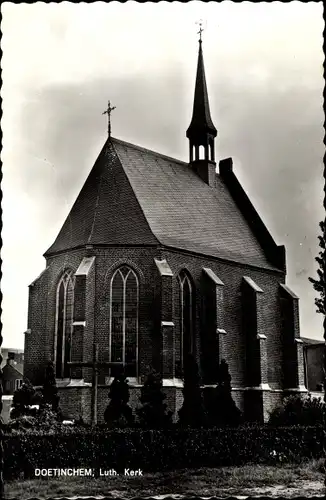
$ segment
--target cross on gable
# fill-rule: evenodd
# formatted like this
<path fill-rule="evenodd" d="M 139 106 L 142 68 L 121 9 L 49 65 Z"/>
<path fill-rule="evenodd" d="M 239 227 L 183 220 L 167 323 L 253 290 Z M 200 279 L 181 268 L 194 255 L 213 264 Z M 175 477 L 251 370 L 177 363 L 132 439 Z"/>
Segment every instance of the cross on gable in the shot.
<path fill-rule="evenodd" d="M 114 109 L 116 109 L 116 106 L 111 107 L 110 99 L 108 102 L 108 106 L 106 110 L 102 113 L 102 115 L 107 114 L 108 116 L 108 135 L 110 138 L 111 134 L 111 114 Z"/>

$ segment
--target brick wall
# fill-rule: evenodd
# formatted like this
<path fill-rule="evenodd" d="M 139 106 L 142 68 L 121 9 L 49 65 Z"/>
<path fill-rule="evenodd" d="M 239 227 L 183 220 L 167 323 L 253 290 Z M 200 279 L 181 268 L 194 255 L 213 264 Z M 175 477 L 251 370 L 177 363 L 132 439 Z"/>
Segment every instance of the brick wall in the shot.
<path fill-rule="evenodd" d="M 86 325 L 84 330 L 83 353 L 83 359 L 84 361 L 88 360 L 89 362 L 92 358 L 93 352 L 93 344 L 95 337 L 95 314 L 96 292 L 96 256 L 94 261 L 90 268 L 86 278 L 86 284 L 85 291 L 87 299 L 85 302 L 85 313 Z M 91 382 L 92 376 L 92 370 L 89 368 L 82 368 L 82 376 L 86 382 Z"/>
<path fill-rule="evenodd" d="M 264 414 L 263 412 L 265 422 L 268 422 L 270 415 L 271 411 L 276 407 L 282 404 L 282 402 L 284 398 L 284 393 L 280 391 L 264 391 L 266 392 L 263 392 Z"/>
<path fill-rule="evenodd" d="M 104 248 L 91 250 L 92 254 L 96 257 L 95 265 L 88 274 L 86 287 L 88 296 L 86 304 L 87 325 L 84 338 L 84 356 L 92 352 L 93 335 L 95 330 L 99 347 L 99 354 L 100 360 L 107 360 L 109 345 L 109 294 L 110 280 L 118 265 L 126 264 L 132 266 L 139 278 L 139 327 L 139 350 L 142 354 L 139 361 L 140 374 L 144 374 L 148 365 L 152 364 L 152 337 L 154 333 L 153 308 L 152 308 L 155 295 L 155 268 L 154 257 L 159 257 L 159 252 L 145 248 L 125 248 L 122 255 L 121 248 Z M 46 362 L 54 357 L 55 322 L 56 316 L 56 293 L 57 285 L 65 269 L 72 269 L 75 273 L 84 256 L 89 255 L 90 249 L 72 251 L 49 258 L 46 270 L 30 289 L 28 326 L 32 333 L 26 334 L 25 345 L 26 355 L 25 359 L 26 375 L 35 385 L 42 384 Z M 84 369 L 84 377 L 90 382 L 90 369 Z"/>
<path fill-rule="evenodd" d="M 304 348 L 305 355 L 306 377 L 306 386 L 309 391 L 317 391 L 321 384 L 323 384 L 324 377 L 323 372 L 324 346 L 323 343 L 315 345 L 305 345 Z"/>
<path fill-rule="evenodd" d="M 303 349 L 303 344 L 300 338 L 299 321 L 299 313 L 298 298 L 286 285 L 281 285 L 279 289 L 280 298 L 281 314 L 282 323 L 281 324 L 282 351 L 283 378 L 283 388 L 288 389 L 297 388 L 304 385 L 304 372 Z"/>
<path fill-rule="evenodd" d="M 25 376 L 30 379 L 34 385 L 39 385 L 43 383 L 44 371 L 47 361 L 54 358 L 55 325 L 56 315 L 56 302 L 57 286 L 62 275 L 65 270 L 70 269 L 75 272 L 77 269 L 85 253 L 85 250 L 77 250 L 68 252 L 48 259 L 46 270 L 40 276 L 29 288 L 28 327 L 32 331 L 25 334 L 25 359 L 24 364 Z"/>
<path fill-rule="evenodd" d="M 47 328 L 48 300 L 49 287 L 52 287 L 49 278 L 49 268 L 47 268 L 34 283 L 30 284 L 29 291 L 28 316 L 28 328 L 30 331 L 25 334 L 25 342 L 24 351 L 25 355 L 24 364 L 24 376 L 37 385 L 43 382 L 44 370 L 47 360 L 51 357 L 52 353 L 51 344 L 49 344 L 49 338 Z"/>
<path fill-rule="evenodd" d="M 259 304 L 260 306 L 261 293 L 256 291 L 254 286 L 246 279 L 242 279 L 242 308 L 243 334 L 245 337 L 245 385 L 249 387 L 258 387 L 261 383 L 260 349 L 259 342 L 257 338 L 258 330 L 258 316 L 260 309 Z"/>
<path fill-rule="evenodd" d="M 211 275 L 211 271 L 202 273 L 201 286 L 201 338 L 201 358 L 203 381 L 204 384 L 212 384 L 217 382 L 218 376 L 218 368 L 221 358 L 221 335 L 217 333 L 219 328 L 221 331 L 224 327 L 224 285 L 216 275 Z"/>
<path fill-rule="evenodd" d="M 210 268 L 224 284 L 223 290 L 224 294 L 224 327 L 227 334 L 221 338 L 221 356 L 225 358 L 228 363 L 233 387 L 245 387 L 245 340 L 242 328 L 242 316 L 241 285 L 243 276 L 250 276 L 264 292 L 261 306 L 262 310 L 261 315 L 265 326 L 266 346 L 268 361 L 268 381 L 272 389 L 281 389 L 282 373 L 281 359 L 282 355 L 279 290 L 279 283 L 284 283 L 284 273 L 257 269 L 248 266 L 221 261 L 204 257 L 182 254 L 181 252 L 164 250 L 161 255 L 166 259 L 175 275 L 185 266 L 191 275 L 197 288 L 200 288 L 203 267 Z M 197 327 L 200 328 L 201 299 L 197 292 L 196 310 L 197 314 Z M 174 318 L 177 317 L 178 305 L 175 300 Z M 175 290 L 177 295 L 177 284 L 175 279 Z M 176 318 L 176 328 L 178 323 Z"/>
<path fill-rule="evenodd" d="M 84 414 L 88 412 L 90 413 L 90 388 L 86 387 L 67 387 L 58 389 L 58 394 L 60 398 L 59 403 L 60 408 L 62 412 L 64 419 L 78 419 L 82 416 L 84 419 Z"/>
<path fill-rule="evenodd" d="M 82 417 L 84 422 L 91 423 L 91 387 L 67 387 L 65 388 L 60 388 L 58 392 L 60 397 L 60 407 L 63 413 L 64 419 L 78 419 Z M 168 410 L 173 412 L 173 420 L 175 423 L 178 419 L 178 410 L 181 408 L 183 400 L 182 389 L 177 387 L 164 387 L 163 391 L 166 396 L 165 402 Z M 97 413 L 98 423 L 104 423 L 104 413 L 110 401 L 108 397 L 109 391 L 109 386 L 100 386 L 98 388 L 98 400 Z M 131 386 L 129 390 L 130 395 L 129 404 L 133 411 L 134 416 L 137 422 L 137 410 L 141 405 L 140 400 L 141 388 Z"/>
<path fill-rule="evenodd" d="M 85 422 L 91 423 L 91 387 L 73 387 L 59 389 L 60 402 L 60 406 L 66 419 L 78 419 L 81 415 Z M 277 406 L 281 404 L 285 394 L 281 391 L 257 391 L 254 398 L 246 398 L 247 391 L 234 389 L 232 392 L 232 396 L 238 408 L 244 413 L 246 404 L 257 404 L 257 411 L 261 416 L 261 421 L 267 422 L 271 411 Z M 178 417 L 178 411 L 182 406 L 183 400 L 182 387 L 164 387 L 163 391 L 166 396 L 165 402 L 167 405 L 167 409 L 173 413 L 173 421 L 177 423 Z M 98 386 L 98 405 L 97 409 L 98 423 L 104 423 L 104 413 L 109 401 L 108 396 L 109 390 L 109 386 Z M 129 403 L 137 422 L 137 410 L 141 405 L 140 401 L 141 387 L 130 387 L 130 396 Z"/>
<path fill-rule="evenodd" d="M 109 299 L 110 281 L 117 267 L 122 264 L 132 266 L 139 279 L 139 374 L 144 375 L 148 367 L 161 352 L 162 340 L 157 329 L 159 319 L 154 305 L 163 299 L 160 294 L 161 282 L 154 259 L 166 259 L 173 273 L 173 310 L 172 319 L 175 325 L 175 350 L 178 349 L 178 330 L 180 326 L 179 284 L 176 277 L 182 269 L 186 269 L 192 278 L 195 288 L 195 302 L 196 354 L 202 371 L 204 363 L 201 357 L 200 335 L 205 335 L 201 318 L 203 302 L 202 285 L 203 267 L 211 269 L 223 283 L 223 300 L 224 312 L 223 323 L 226 333 L 220 340 L 220 357 L 224 357 L 229 365 L 233 388 L 242 388 L 246 386 L 245 373 L 245 339 L 242 326 L 242 308 L 241 285 L 244 276 L 250 277 L 264 291 L 260 303 L 260 321 L 264 326 L 263 332 L 266 336 L 267 370 L 268 383 L 272 389 L 282 389 L 282 349 L 279 290 L 279 283 L 284 283 L 284 273 L 265 270 L 206 257 L 197 256 L 177 251 L 149 247 L 107 248 L 102 247 L 71 251 L 48 259 L 48 267 L 30 290 L 29 317 L 29 326 L 32 332 L 26 336 L 26 374 L 34 384 L 43 382 L 44 367 L 47 360 L 53 358 L 55 324 L 56 286 L 64 270 L 68 268 L 76 271 L 83 258 L 90 255 L 95 256 L 95 261 L 86 279 L 86 327 L 84 335 L 84 360 L 92 351 L 94 332 L 99 346 L 99 355 L 101 360 L 108 360 L 109 344 Z M 83 369 L 83 374 L 87 382 L 92 380 L 90 370 Z M 162 297 L 169 308 L 170 295 L 166 294 Z M 170 344 L 171 357 L 173 353 L 173 343 Z"/>

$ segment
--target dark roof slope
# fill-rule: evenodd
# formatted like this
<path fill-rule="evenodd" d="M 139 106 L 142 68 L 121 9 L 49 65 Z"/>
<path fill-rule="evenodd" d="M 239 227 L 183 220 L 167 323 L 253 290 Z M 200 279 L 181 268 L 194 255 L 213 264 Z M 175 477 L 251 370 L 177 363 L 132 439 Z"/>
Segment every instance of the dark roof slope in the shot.
<path fill-rule="evenodd" d="M 17 369 L 17 366 L 14 366 L 6 364 L 3 368 L 3 379 L 9 381 L 9 380 L 22 379 L 23 377 L 23 370 L 21 371 Z"/>
<path fill-rule="evenodd" d="M 152 233 L 136 198 L 123 168 L 112 144 L 107 140 L 100 154 L 53 245 L 46 251 L 45 256 L 80 246 L 102 244 L 118 245 L 157 244 L 157 241 Z"/>
<path fill-rule="evenodd" d="M 119 140 L 111 138 L 105 145 L 55 242 L 46 253 L 47 255 L 77 246 L 89 244 L 161 244 L 167 246 L 271 269 L 275 269 L 268 260 L 263 249 L 231 195 L 222 179 L 218 174 L 216 187 L 209 186 L 194 172 L 190 169 L 188 164 Z"/>
<path fill-rule="evenodd" d="M 184 162 L 178 161 L 115 139 L 114 143 L 117 154 L 124 168 L 134 192 L 141 206 L 153 233 L 162 244 L 186 250 L 248 263 L 255 265 L 270 266 L 262 248 L 248 225 L 246 220 L 238 208 L 220 176 L 217 175 L 217 187 L 210 187 Z"/>

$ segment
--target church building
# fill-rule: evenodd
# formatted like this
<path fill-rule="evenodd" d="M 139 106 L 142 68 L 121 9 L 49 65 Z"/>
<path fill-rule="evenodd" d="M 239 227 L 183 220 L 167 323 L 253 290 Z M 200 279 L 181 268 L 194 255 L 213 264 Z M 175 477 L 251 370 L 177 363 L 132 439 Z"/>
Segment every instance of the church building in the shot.
<path fill-rule="evenodd" d="M 185 357 L 190 351 L 197 360 L 203 387 L 216 385 L 218 367 L 222 357 L 227 361 L 232 379 L 233 399 L 249 420 L 266 421 L 270 411 L 286 395 L 305 391 L 303 353 L 299 330 L 298 298 L 286 284 L 285 248 L 276 244 L 237 178 L 230 157 L 216 164 L 216 129 L 211 118 L 204 66 L 202 44 L 200 38 L 192 118 L 186 134 L 189 145 L 189 157 L 181 161 L 113 137 L 110 133 L 78 197 L 52 246 L 45 252 L 46 268 L 29 287 L 28 329 L 25 336 L 25 355 L 24 374 L 35 386 L 43 384 L 45 367 L 51 359 L 55 367 L 61 407 L 65 417 L 91 420 L 91 399 L 96 396 L 98 421 L 102 421 L 108 401 L 108 388 L 114 372 L 103 363 L 123 363 L 129 380 L 132 408 L 139 404 L 140 389 L 149 366 L 154 366 L 162 375 L 168 404 L 175 416 L 182 403 L 182 374 Z M 92 390 L 93 369 L 81 363 L 92 363 L 94 345 L 98 346 L 99 369 L 97 391 Z"/>

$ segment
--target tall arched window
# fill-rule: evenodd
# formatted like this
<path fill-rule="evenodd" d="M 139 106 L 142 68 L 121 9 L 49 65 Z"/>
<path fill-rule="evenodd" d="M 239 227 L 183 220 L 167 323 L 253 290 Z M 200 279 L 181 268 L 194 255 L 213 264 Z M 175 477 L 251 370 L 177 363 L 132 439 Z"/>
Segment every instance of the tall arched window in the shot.
<path fill-rule="evenodd" d="M 66 271 L 61 278 L 57 288 L 56 319 L 55 352 L 55 362 L 56 374 L 57 378 L 70 377 L 70 369 L 66 362 L 70 361 L 71 351 L 71 342 L 73 323 L 74 282 L 74 277 L 72 271 Z"/>
<path fill-rule="evenodd" d="M 139 286 L 138 279 L 134 271 L 127 266 L 121 266 L 116 270 L 111 279 L 110 292 L 110 337 L 109 342 L 110 362 L 118 362 L 129 363 L 126 367 L 126 375 L 130 377 L 138 377 L 138 320 L 139 298 Z"/>
<path fill-rule="evenodd" d="M 176 375 L 180 376 L 182 372 L 186 356 L 190 353 L 194 354 L 195 347 L 194 342 L 195 318 L 195 297 L 194 288 L 190 278 L 185 271 L 181 271 L 178 277 L 179 291 L 179 298 L 180 296 L 179 305 L 180 309 L 179 313 L 180 323 L 180 339 L 178 352 L 176 352 Z"/>

